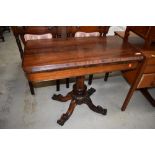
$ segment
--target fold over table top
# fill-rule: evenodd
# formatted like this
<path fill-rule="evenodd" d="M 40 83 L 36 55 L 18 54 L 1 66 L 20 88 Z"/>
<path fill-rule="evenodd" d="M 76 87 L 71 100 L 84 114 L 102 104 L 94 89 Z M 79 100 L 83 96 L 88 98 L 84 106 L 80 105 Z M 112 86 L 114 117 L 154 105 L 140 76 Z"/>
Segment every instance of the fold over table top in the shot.
<path fill-rule="evenodd" d="M 108 64 L 119 63 L 134 61 L 139 61 L 143 59 L 143 56 L 138 49 L 134 48 L 131 44 L 128 43 L 123 41 L 120 37 L 116 36 L 109 36 L 107 37 L 102 37 L 80 38 L 58 39 L 40 40 L 36 40 L 28 41 L 25 48 L 24 52 L 23 63 L 22 61 L 23 70 L 27 73 L 31 73 L 44 72 L 60 70 L 67 69 L 83 67 L 88 67 L 92 66 Z"/>

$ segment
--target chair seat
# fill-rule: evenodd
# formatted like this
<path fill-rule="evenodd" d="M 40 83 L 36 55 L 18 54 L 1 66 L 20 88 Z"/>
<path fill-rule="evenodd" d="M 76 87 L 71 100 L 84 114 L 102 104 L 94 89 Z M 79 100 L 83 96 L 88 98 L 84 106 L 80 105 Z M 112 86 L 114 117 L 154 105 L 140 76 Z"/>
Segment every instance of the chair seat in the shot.
<path fill-rule="evenodd" d="M 24 37 L 25 41 L 32 40 L 46 39 L 52 39 L 52 34 L 48 33 L 46 34 L 39 35 L 29 34 L 25 34 Z"/>
<path fill-rule="evenodd" d="M 75 35 L 75 37 L 96 37 L 100 36 L 100 33 L 98 32 L 93 32 L 89 33 L 83 32 L 76 32 Z"/>

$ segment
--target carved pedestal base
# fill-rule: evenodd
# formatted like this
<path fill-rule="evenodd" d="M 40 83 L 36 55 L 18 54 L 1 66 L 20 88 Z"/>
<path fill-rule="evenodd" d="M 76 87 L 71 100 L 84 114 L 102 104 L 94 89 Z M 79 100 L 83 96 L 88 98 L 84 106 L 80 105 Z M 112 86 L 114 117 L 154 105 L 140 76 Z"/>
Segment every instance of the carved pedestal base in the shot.
<path fill-rule="evenodd" d="M 103 115 L 106 115 L 107 113 L 107 109 L 105 109 L 100 106 L 95 106 L 90 98 L 90 97 L 95 91 L 95 89 L 94 88 L 90 88 L 88 91 L 86 85 L 84 85 L 84 78 L 82 75 L 81 77 L 77 77 L 76 83 L 73 87 L 73 88 L 74 89 L 65 96 L 60 95 L 62 94 L 56 95 L 54 94 L 52 98 L 53 100 L 62 101 L 60 102 L 65 102 L 69 100 L 71 100 L 70 106 L 69 107 L 66 113 L 62 115 L 60 119 L 56 122 L 60 125 L 63 125 L 69 118 L 73 112 L 77 104 L 78 105 L 85 104 L 93 111 L 99 113 Z"/>

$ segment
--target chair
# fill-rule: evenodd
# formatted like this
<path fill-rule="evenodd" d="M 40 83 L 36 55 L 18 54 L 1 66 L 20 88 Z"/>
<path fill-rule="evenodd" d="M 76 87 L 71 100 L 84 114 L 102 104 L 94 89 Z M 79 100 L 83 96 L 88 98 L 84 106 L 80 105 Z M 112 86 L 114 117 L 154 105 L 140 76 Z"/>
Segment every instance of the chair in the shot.
<path fill-rule="evenodd" d="M 66 27 L 66 33 L 68 38 L 71 37 L 102 37 L 106 36 L 106 35 L 108 32 L 110 26 L 70 26 Z M 89 76 L 88 84 L 91 85 L 92 83 L 93 75 L 94 74 L 90 75 Z M 68 81 L 69 83 L 69 78 Z"/>
<path fill-rule="evenodd" d="M 29 40 L 44 39 L 48 39 L 57 38 L 61 36 L 61 35 L 58 29 L 56 28 L 58 27 L 42 26 L 25 26 L 19 27 L 15 26 L 17 27 L 12 27 L 12 28 L 16 41 L 20 54 L 22 60 L 23 54 L 23 50 L 21 42 L 21 39 L 25 47 L 27 41 Z M 31 81 L 29 81 L 29 85 L 32 96 L 33 95 L 35 94 L 33 85 Z M 56 80 L 56 83 L 57 91 L 61 90 L 60 89 L 60 81 L 58 80 Z"/>

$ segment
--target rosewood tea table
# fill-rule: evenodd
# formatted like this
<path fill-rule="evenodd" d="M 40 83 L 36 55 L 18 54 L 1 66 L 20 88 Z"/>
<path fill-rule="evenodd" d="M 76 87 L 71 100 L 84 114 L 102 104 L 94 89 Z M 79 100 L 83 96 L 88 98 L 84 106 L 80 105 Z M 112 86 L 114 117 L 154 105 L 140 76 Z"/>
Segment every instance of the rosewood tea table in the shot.
<path fill-rule="evenodd" d="M 95 112 L 105 115 L 108 111 L 100 106 L 95 106 L 92 102 L 90 97 L 95 91 L 94 87 L 87 90 L 86 84 L 85 86 L 84 82 L 85 76 L 90 74 L 107 72 L 116 71 L 131 70 L 136 68 L 141 65 L 143 60 L 143 56 L 138 49 L 133 48 L 129 43 L 125 42 L 117 36 L 112 36 L 108 37 L 104 37 L 76 38 L 60 39 L 46 40 L 42 40 L 28 41 L 25 50 L 22 63 L 23 69 L 29 81 L 33 83 L 50 80 L 63 79 L 65 78 L 76 77 L 76 82 L 73 87 L 73 90 L 65 96 L 60 95 L 53 95 L 52 99 L 64 102 L 71 100 L 70 105 L 66 113 L 62 115 L 60 119 L 56 122 L 62 126 L 69 118 L 73 112 L 76 106 L 84 103 L 88 105 L 89 108 Z"/>

